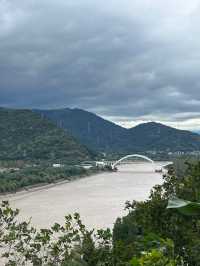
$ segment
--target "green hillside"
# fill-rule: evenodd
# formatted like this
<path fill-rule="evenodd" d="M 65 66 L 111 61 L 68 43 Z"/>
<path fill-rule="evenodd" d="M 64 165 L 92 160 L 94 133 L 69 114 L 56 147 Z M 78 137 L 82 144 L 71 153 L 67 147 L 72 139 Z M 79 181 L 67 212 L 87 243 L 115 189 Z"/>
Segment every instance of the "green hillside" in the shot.
<path fill-rule="evenodd" d="M 173 151 L 171 152 L 180 151 L 196 151 L 200 150 L 200 136 L 197 134 L 189 131 L 181 130 L 176 129 L 162 124 L 153 122 L 144 123 L 137 126 L 133 128 L 129 129 L 129 132 L 131 137 L 130 142 L 135 144 L 139 152 L 140 151 L 148 150 L 163 151 Z"/>
<path fill-rule="evenodd" d="M 34 110 L 37 112 L 51 120 L 59 127 L 64 129 L 77 138 L 80 142 L 84 144 L 88 147 L 94 150 L 101 151 L 123 151 L 124 149 L 128 149 L 130 143 L 127 137 L 127 130 L 90 112 L 83 110 L 75 108 L 76 109 L 64 108 L 66 109 L 48 110 Z"/>
<path fill-rule="evenodd" d="M 40 113 L 42 117 L 46 117 L 54 122 L 58 127 L 62 128 L 77 138 L 82 143 L 94 150 L 107 152 L 128 153 L 135 152 L 158 151 L 165 152 L 188 151 L 200 151 L 200 137 L 198 134 L 188 131 L 180 130 L 158 123 L 153 122 L 140 124 L 141 125 L 128 129 L 119 126 L 92 113 L 79 109 L 73 109 L 65 108 L 67 109 L 49 110 L 36 110 L 34 111 Z"/>
<path fill-rule="evenodd" d="M 90 154 L 88 150 L 62 129 L 58 128 L 51 122 L 37 114 L 29 110 L 17 110 L 0 108 L 0 160 L 31 160 L 35 159 L 46 160 L 62 159 L 72 161 L 84 160 L 90 158 Z"/>

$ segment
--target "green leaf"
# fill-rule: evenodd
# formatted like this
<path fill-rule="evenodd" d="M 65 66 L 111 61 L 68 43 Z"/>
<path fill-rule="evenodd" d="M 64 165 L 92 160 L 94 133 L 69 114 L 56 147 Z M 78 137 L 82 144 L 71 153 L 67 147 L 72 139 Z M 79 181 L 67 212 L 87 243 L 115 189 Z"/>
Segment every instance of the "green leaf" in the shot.
<path fill-rule="evenodd" d="M 176 209 L 180 212 L 185 215 L 200 215 L 200 203 L 196 202 L 193 202 L 177 198 L 178 197 L 174 197 L 170 199 L 169 198 L 167 209 Z"/>

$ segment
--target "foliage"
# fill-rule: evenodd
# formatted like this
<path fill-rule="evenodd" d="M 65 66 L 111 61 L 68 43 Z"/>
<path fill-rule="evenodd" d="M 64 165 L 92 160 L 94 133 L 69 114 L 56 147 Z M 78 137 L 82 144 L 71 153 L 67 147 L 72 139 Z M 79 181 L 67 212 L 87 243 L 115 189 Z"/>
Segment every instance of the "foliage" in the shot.
<path fill-rule="evenodd" d="M 17 110 L 0 108 L 0 160 L 31 160 L 40 159 L 47 160 L 64 159 L 70 161 L 76 161 L 88 159 L 91 155 L 85 147 L 81 145 L 72 137 L 66 132 L 56 126 L 51 122 L 37 114 L 29 110 Z"/>
<path fill-rule="evenodd" d="M 83 143 L 92 149 L 105 152 L 115 152 L 119 153 L 124 152 L 128 152 L 165 151 L 165 155 L 169 151 L 198 151 L 200 148 L 200 135 L 187 131 L 180 130 L 173 128 L 154 122 L 141 124 L 141 125 L 128 129 L 123 128 L 92 113 L 82 110 L 65 108 L 67 109 L 51 110 L 37 110 L 36 112 L 50 119 L 58 126 L 69 132 Z"/>
<path fill-rule="evenodd" d="M 184 198 L 189 205 L 191 208 L 191 203 L 187 202 L 188 201 L 192 201 L 193 208 L 197 205 L 196 203 L 200 201 L 200 163 L 196 164 L 189 164 L 184 176 L 180 177 L 175 176 L 171 168 L 170 174 L 165 176 L 163 184 L 155 186 L 151 192 L 150 198 L 143 202 L 127 202 L 126 207 L 129 211 L 128 215 L 116 221 L 113 233 L 113 241 L 115 254 L 119 254 L 118 259 L 122 264 L 132 257 L 138 257 L 141 252 L 146 251 L 151 252 L 152 249 L 162 249 L 164 241 L 169 238 L 174 243 L 174 247 L 172 259 L 176 260 L 179 265 L 187 265 L 198 266 L 200 259 L 200 239 L 199 235 L 200 231 L 200 215 L 190 216 L 182 215 L 175 210 L 166 208 L 170 197 L 175 194 L 178 198 Z M 149 238 L 153 233 L 154 236 L 151 241 L 145 241 L 145 238 Z M 129 249 L 129 253 L 125 251 Z"/>
<path fill-rule="evenodd" d="M 171 259 L 167 256 L 166 256 L 162 253 L 164 252 L 154 249 L 150 252 L 148 252 L 144 254 L 141 258 L 137 259 L 138 258 L 133 258 L 130 263 L 131 266 L 177 266 L 177 262 L 173 259 Z"/>
<path fill-rule="evenodd" d="M 51 120 L 58 126 L 69 132 L 74 136 L 82 143 L 93 150 L 96 150 L 104 152 L 119 151 L 129 148 L 130 143 L 127 139 L 127 130 L 121 127 L 94 114 L 77 108 L 73 109 L 65 108 L 66 109 L 52 110 L 37 110 L 35 111 Z"/>
<path fill-rule="evenodd" d="M 6 265 L 19 266 L 26 265 L 27 263 L 31 263 L 36 266 L 43 265 L 47 265 L 51 266 L 62 265 L 72 266 L 85 265 L 90 266 L 99 265 L 112 266 L 111 245 L 111 234 L 109 230 L 99 230 L 95 235 L 93 231 L 88 231 L 81 221 L 79 214 L 75 213 L 72 217 L 71 215 L 65 216 L 65 221 L 64 226 L 56 223 L 49 229 L 43 229 L 37 230 L 31 226 L 30 222 L 18 222 L 17 217 L 19 210 L 12 210 L 7 202 L 2 202 L 0 210 L 0 235 L 1 247 L 3 251 L 2 257 L 6 260 Z"/>
<path fill-rule="evenodd" d="M 30 222 L 18 222 L 17 216 L 19 210 L 12 210 L 9 206 L 7 202 L 3 202 L 0 211 L 0 242 L 4 255 L 9 263 L 6 265 L 25 265 L 26 262 L 30 262 L 34 265 L 58 265 L 77 266 L 81 265 L 90 266 L 199 266 L 200 256 L 200 216 L 196 215 L 186 216 L 176 211 L 176 209 L 167 209 L 168 200 L 174 195 L 180 199 L 173 202 L 173 208 L 185 207 L 184 212 L 186 211 L 188 206 L 193 207 L 198 205 L 200 194 L 200 163 L 195 164 L 188 164 L 188 168 L 185 175 L 179 178 L 174 175 L 172 169 L 164 178 L 163 184 L 155 186 L 152 190 L 148 200 L 141 202 L 126 202 L 126 208 L 128 211 L 128 215 L 117 219 L 112 234 L 109 229 L 96 231 L 87 229 L 82 223 L 78 214 L 65 216 L 65 225 L 55 224 L 49 229 L 45 229 L 37 230 L 31 226 Z M 186 200 L 179 200 L 183 198 Z"/>
<path fill-rule="evenodd" d="M 196 165 L 200 159 L 199 155 L 195 154 L 197 155 L 183 155 L 173 158 L 172 157 L 173 163 L 173 167 L 174 173 L 177 177 L 181 178 L 186 175 L 186 173 L 188 169 L 188 165 Z"/>
<path fill-rule="evenodd" d="M 69 215 L 65 216 L 65 223 L 62 225 L 56 223 L 49 229 L 42 229 L 38 230 L 33 227 L 29 221 L 19 222 L 18 215 L 20 211 L 11 209 L 8 202 L 4 201 L 1 205 L 0 212 L 0 234 L 1 252 L 5 265 L 20 266 L 30 264 L 34 266 L 44 265 L 55 266 L 80 266 L 78 265 L 87 266 L 141 266 L 146 265 L 173 266 L 177 265 L 175 260 L 173 260 L 173 251 L 174 247 L 172 241 L 168 240 L 163 240 L 155 245 L 153 242 L 157 237 L 152 235 L 145 238 L 141 243 L 143 242 L 143 247 L 146 251 L 133 258 L 124 262 L 117 261 L 118 254 L 115 254 L 112 244 L 112 235 L 110 230 L 99 230 L 96 232 L 93 230 L 88 231 L 81 221 L 79 214 L 75 213 L 73 216 Z"/>
<path fill-rule="evenodd" d="M 100 170 L 95 168 L 87 169 L 77 166 L 67 166 L 58 168 L 41 166 L 36 166 L 34 167 L 25 167 L 20 170 L 13 170 L 6 172 L 0 173 L 0 193 L 15 192 L 20 189 L 24 188 L 28 189 L 28 185 L 29 186 L 54 183 L 63 180 L 74 180 L 83 176 L 87 176 Z"/>
<path fill-rule="evenodd" d="M 196 202 L 187 201 L 182 199 L 176 198 L 178 197 L 174 197 L 170 199 L 169 199 L 167 208 L 170 209 L 176 209 L 180 212 L 185 215 L 190 215 L 188 216 L 195 215 L 200 215 L 200 203 Z"/>

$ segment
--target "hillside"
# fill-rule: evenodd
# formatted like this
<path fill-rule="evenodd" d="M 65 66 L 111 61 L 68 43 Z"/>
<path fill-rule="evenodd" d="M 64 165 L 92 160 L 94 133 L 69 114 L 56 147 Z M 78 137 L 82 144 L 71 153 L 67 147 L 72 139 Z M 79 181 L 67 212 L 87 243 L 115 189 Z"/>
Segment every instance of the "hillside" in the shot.
<path fill-rule="evenodd" d="M 55 126 L 52 122 L 29 110 L 16 110 L 10 109 L 0 108 L 0 160 L 20 159 L 24 160 L 31 159 L 62 159 L 71 161 L 75 160 L 79 160 L 88 159 L 90 155 L 87 149 L 81 145 L 72 137 L 63 130 Z"/>
<path fill-rule="evenodd" d="M 34 110 L 40 113 L 44 116 L 50 119 L 59 127 L 64 129 L 75 137 L 80 140 L 80 142 L 84 144 L 90 148 L 94 150 L 103 151 L 112 151 L 110 150 L 118 151 L 123 150 L 128 148 L 129 144 L 127 137 L 127 130 L 92 113 L 79 109 L 73 109 L 65 108 L 67 109 L 51 110 Z"/>
<path fill-rule="evenodd" d="M 95 150 L 110 152 L 135 152 L 140 151 L 140 152 L 152 150 L 155 151 L 193 151 L 200 150 L 200 137 L 198 134 L 187 131 L 177 129 L 153 122 L 141 124 L 140 125 L 130 129 L 123 128 L 92 113 L 82 110 L 65 108 L 67 109 L 51 110 L 34 110 L 42 115 L 42 117 L 46 117 L 52 120 L 58 127 L 62 128 L 80 140 L 80 142 Z"/>
<path fill-rule="evenodd" d="M 162 124 L 153 122 L 144 123 L 130 129 L 129 131 L 131 138 L 130 142 L 136 145 L 138 151 L 150 150 L 163 151 L 173 151 L 171 152 L 180 151 L 195 151 L 200 150 L 200 137 L 198 134 L 183 130 L 179 130 Z"/>

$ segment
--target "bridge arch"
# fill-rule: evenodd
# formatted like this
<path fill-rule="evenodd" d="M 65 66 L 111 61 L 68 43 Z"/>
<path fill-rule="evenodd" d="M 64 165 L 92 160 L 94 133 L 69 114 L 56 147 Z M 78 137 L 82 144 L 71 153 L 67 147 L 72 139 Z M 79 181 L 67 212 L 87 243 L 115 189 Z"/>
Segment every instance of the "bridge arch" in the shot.
<path fill-rule="evenodd" d="M 112 164 L 112 169 L 113 169 L 119 164 L 121 164 L 119 163 L 126 159 L 134 157 L 139 158 L 141 158 L 152 163 L 154 166 L 154 161 L 148 157 L 143 155 L 135 154 L 129 154 L 131 155 L 127 155 L 116 161 L 116 162 Z"/>

